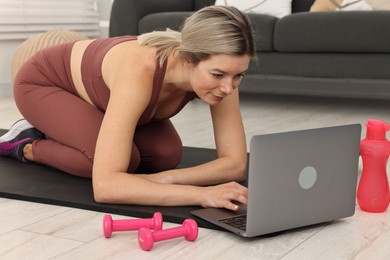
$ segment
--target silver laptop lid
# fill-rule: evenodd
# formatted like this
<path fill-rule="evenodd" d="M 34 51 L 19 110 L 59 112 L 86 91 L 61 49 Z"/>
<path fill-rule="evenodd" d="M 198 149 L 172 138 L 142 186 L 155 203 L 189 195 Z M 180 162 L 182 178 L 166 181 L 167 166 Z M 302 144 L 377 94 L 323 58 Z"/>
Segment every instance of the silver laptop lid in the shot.
<path fill-rule="evenodd" d="M 358 124 L 348 125 L 255 136 L 251 139 L 248 181 L 249 187 L 249 197 L 247 217 L 247 236 L 254 236 L 333 220 L 353 215 L 355 210 L 355 204 L 357 180 L 361 126 Z"/>

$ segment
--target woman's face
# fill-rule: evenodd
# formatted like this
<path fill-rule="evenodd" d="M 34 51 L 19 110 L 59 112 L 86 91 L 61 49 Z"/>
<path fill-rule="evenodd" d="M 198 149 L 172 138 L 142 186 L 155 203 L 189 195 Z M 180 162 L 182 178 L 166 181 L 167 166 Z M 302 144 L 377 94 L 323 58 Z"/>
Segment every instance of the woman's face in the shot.
<path fill-rule="evenodd" d="M 214 105 L 220 102 L 227 96 L 233 93 L 233 92 L 239 85 L 244 75 L 248 68 L 250 57 L 246 55 L 242 56 L 237 56 L 222 54 L 210 56 L 210 58 L 195 65 L 191 68 L 190 79 L 190 83 L 193 90 L 201 100 L 210 105 Z"/>

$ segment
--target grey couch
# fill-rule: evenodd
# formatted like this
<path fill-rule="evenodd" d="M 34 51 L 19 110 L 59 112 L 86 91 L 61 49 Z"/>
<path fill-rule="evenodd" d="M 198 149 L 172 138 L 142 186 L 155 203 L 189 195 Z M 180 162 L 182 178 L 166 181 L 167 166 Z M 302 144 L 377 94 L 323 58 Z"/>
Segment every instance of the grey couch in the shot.
<path fill-rule="evenodd" d="M 258 59 L 258 63 L 251 63 L 250 70 L 240 86 L 241 91 L 246 92 L 316 95 L 385 99 L 390 99 L 390 11 L 356 11 L 312 13 L 308 11 L 314 0 L 292 0 L 292 14 L 279 19 L 273 16 L 258 14 L 249 14 L 254 29 Z M 185 18 L 195 11 L 205 6 L 214 4 L 215 0 L 115 0 L 112 7 L 110 22 L 110 36 L 129 35 L 137 35 L 154 30 L 179 29 Z"/>

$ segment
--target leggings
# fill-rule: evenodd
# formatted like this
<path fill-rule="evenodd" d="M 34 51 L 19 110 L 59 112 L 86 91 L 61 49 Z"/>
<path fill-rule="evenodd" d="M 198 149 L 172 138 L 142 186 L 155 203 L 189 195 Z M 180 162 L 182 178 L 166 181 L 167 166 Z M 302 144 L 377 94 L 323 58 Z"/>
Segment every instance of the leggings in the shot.
<path fill-rule="evenodd" d="M 69 66 L 71 45 L 56 57 L 58 58 L 48 62 L 45 51 L 37 53 L 20 68 L 14 82 L 14 96 L 17 106 L 21 113 L 29 122 L 46 135 L 46 139 L 32 141 L 33 158 L 35 162 L 53 167 L 70 174 L 91 179 L 93 162 L 97 138 L 105 112 L 98 109 L 80 98 L 77 94 L 72 81 Z M 136 128 L 132 145 L 132 152 L 128 172 L 132 173 L 139 172 L 145 173 L 162 171 L 175 168 L 181 159 L 182 151 L 182 145 L 181 140 L 170 120 L 153 121 Z"/>

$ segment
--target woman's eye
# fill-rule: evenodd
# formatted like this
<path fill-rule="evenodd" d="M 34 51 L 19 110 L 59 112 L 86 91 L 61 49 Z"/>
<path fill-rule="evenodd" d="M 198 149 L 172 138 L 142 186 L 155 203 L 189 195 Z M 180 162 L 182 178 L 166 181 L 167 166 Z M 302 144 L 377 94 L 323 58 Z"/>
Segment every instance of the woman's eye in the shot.
<path fill-rule="evenodd" d="M 218 78 L 219 79 L 223 77 L 223 74 L 213 73 L 212 72 L 213 77 Z"/>
<path fill-rule="evenodd" d="M 241 75 L 238 75 L 234 76 L 234 80 L 236 81 L 240 81 L 243 77 L 243 75 L 239 74 Z"/>

